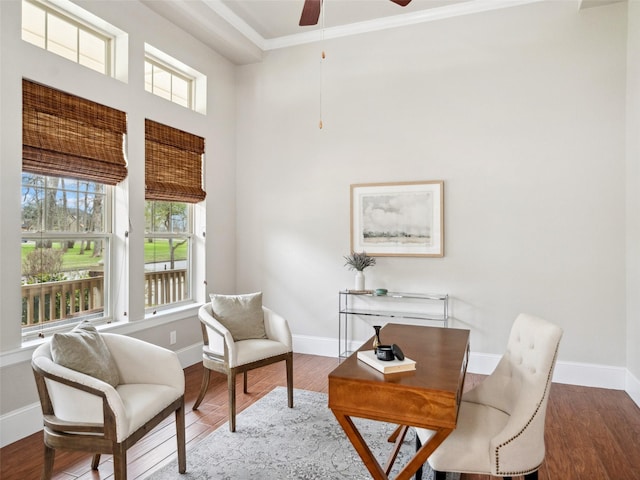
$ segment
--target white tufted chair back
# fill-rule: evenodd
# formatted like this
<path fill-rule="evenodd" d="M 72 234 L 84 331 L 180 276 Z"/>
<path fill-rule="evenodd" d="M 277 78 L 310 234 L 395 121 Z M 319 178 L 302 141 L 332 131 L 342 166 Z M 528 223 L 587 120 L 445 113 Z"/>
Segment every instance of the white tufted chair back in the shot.
<path fill-rule="evenodd" d="M 479 396 L 481 403 L 494 407 L 512 416 L 516 407 L 521 404 L 522 396 L 540 402 L 546 399 L 546 392 L 552 376 L 558 345 L 563 331 L 558 327 L 542 319 L 526 314 L 520 314 L 517 318 L 512 327 L 505 353 L 492 374 L 484 380 L 482 388 L 477 388 L 464 398 L 467 402 Z"/>
<path fill-rule="evenodd" d="M 545 457 L 544 432 L 547 403 L 560 340 L 562 336 L 562 329 L 549 322 L 531 315 L 520 314 L 513 324 L 509 338 L 506 351 L 492 374 L 475 387 L 463 395 L 458 420 L 458 426 L 452 433 L 429 458 L 429 463 L 435 471 L 464 472 L 507 477 L 521 475 L 535 474 Z M 423 442 L 431 435 L 431 431 L 417 429 L 418 436 Z"/>
<path fill-rule="evenodd" d="M 510 418 L 507 428 L 491 441 L 493 474 L 498 475 L 502 472 L 520 470 L 525 459 L 534 466 L 541 464 L 545 456 L 544 437 L 544 429 L 548 397 L 559 344 L 562 334 L 562 329 L 547 321 L 528 314 L 520 314 L 513 324 L 506 351 L 493 373 L 478 386 L 463 397 L 464 401 L 487 405 L 507 413 Z"/>

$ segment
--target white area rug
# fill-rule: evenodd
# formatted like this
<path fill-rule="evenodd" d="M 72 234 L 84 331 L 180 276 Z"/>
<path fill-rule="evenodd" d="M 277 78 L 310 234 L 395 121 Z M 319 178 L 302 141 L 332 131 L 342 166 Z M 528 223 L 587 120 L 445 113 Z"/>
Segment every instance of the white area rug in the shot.
<path fill-rule="evenodd" d="M 278 387 L 238 415 L 235 433 L 229 432 L 228 425 L 223 425 L 187 452 L 187 473 L 179 475 L 176 460 L 146 477 L 155 480 L 281 480 L 285 479 L 316 480 L 365 480 L 371 478 L 361 460 L 327 405 L 327 395 L 319 393 L 301 390 L 294 390 L 294 409 L 287 408 L 286 391 L 285 387 Z M 353 419 L 381 465 L 385 464 L 392 445 L 387 439 L 397 426 L 361 419 Z M 394 466 L 392 479 L 413 454 L 415 449 L 415 433 L 410 429 Z M 433 472 L 427 466 L 422 480 L 430 480 Z M 457 480 L 457 476 L 447 476 L 447 480 Z"/>

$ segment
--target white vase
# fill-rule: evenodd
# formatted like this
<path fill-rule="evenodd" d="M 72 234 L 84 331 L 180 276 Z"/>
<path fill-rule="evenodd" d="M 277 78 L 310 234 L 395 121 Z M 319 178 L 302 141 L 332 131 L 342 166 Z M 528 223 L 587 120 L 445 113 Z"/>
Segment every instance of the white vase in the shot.
<path fill-rule="evenodd" d="M 363 272 L 361 271 L 357 271 L 355 277 L 355 290 L 364 290 L 365 288 L 365 277 Z"/>

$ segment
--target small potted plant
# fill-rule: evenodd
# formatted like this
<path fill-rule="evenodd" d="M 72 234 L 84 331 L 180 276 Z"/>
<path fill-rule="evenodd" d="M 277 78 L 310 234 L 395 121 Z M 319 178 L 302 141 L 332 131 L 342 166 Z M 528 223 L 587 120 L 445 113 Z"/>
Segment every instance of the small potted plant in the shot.
<path fill-rule="evenodd" d="M 365 289 L 365 279 L 363 271 L 365 268 L 376 265 L 376 259 L 369 256 L 364 251 L 360 253 L 353 251 L 350 255 L 344 256 L 346 262 L 344 266 L 348 266 L 350 270 L 356 270 L 355 283 L 355 290 L 362 291 Z"/>

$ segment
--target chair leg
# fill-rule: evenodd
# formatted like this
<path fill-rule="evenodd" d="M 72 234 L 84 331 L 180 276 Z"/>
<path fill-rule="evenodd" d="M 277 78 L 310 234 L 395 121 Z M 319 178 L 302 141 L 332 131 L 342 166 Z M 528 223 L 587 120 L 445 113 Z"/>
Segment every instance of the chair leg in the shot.
<path fill-rule="evenodd" d="M 101 454 L 99 453 L 95 453 L 92 459 L 91 468 L 92 470 L 96 470 L 98 469 L 101 456 Z"/>
<path fill-rule="evenodd" d="M 204 368 L 200 392 L 198 397 L 191 410 L 197 410 L 200 404 L 204 398 L 208 388 L 210 380 L 210 376 L 211 372 L 208 368 Z"/>
<path fill-rule="evenodd" d="M 184 398 L 182 403 L 175 413 L 176 425 L 177 449 L 179 472 L 182 474 L 186 472 L 186 434 L 184 400 Z"/>
<path fill-rule="evenodd" d="M 286 362 L 287 388 L 288 394 L 288 407 L 293 409 L 293 355 L 291 354 L 287 357 Z"/>
<path fill-rule="evenodd" d="M 55 456 L 55 449 L 51 448 L 45 444 L 44 449 L 44 462 L 42 476 L 42 480 L 50 480 L 52 476 L 54 462 Z"/>
<path fill-rule="evenodd" d="M 125 446 L 121 443 L 116 443 L 113 448 L 114 475 L 114 480 L 127 480 L 127 452 Z"/>
<path fill-rule="evenodd" d="M 245 371 L 243 374 L 243 391 L 246 395 L 248 392 L 248 371 Z"/>
<path fill-rule="evenodd" d="M 415 480 L 422 480 L 423 470 L 423 465 L 421 465 L 418 469 L 415 474 Z M 415 451 L 418 452 L 422 446 L 420 439 L 416 433 L 415 440 Z"/>
<path fill-rule="evenodd" d="M 446 472 L 438 471 L 434 471 L 434 480 L 446 480 Z M 423 466 L 420 467 L 416 472 L 415 476 L 415 480 L 422 480 L 423 470 Z M 422 446 L 422 444 L 417 434 L 416 433 L 415 441 L 415 445 L 416 453 Z"/>
<path fill-rule="evenodd" d="M 525 476 L 525 480 L 538 480 L 538 472 L 537 470 L 534 472 L 532 472 L 526 475 Z"/>
<path fill-rule="evenodd" d="M 236 428 L 235 416 L 236 412 L 236 373 L 234 369 L 231 369 L 228 374 L 229 415 L 229 428 L 231 432 L 235 432 Z"/>

